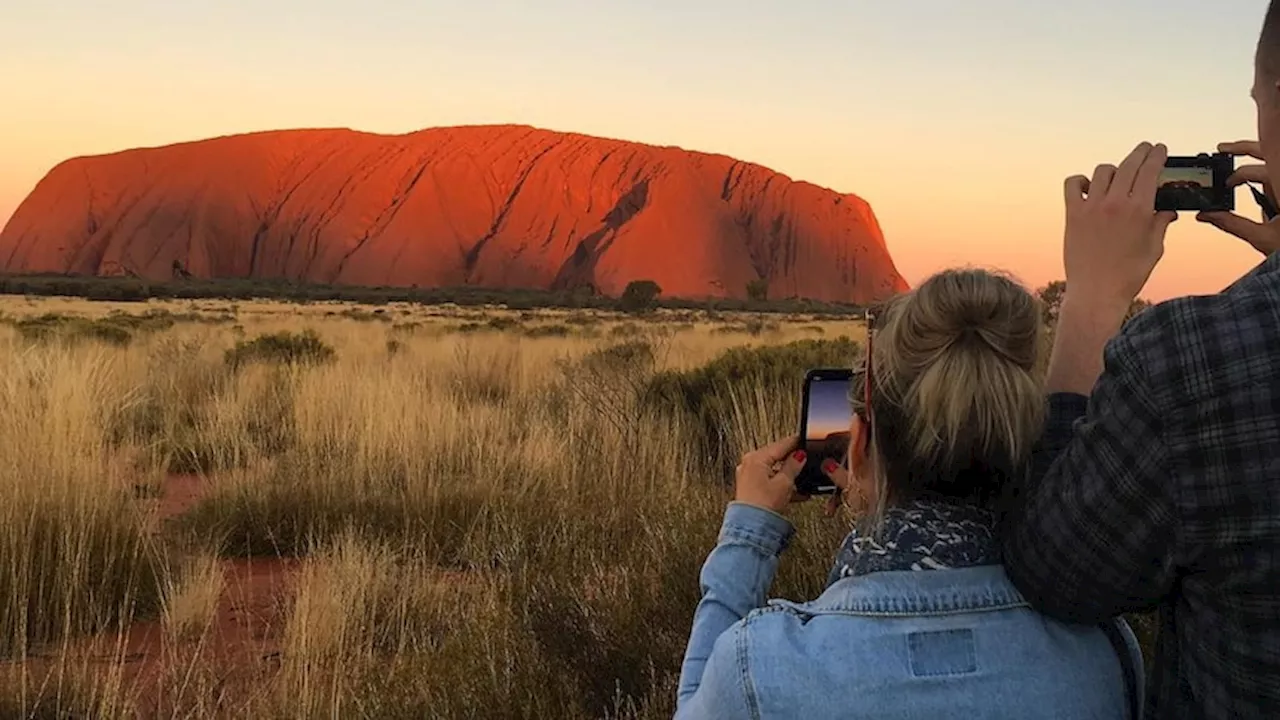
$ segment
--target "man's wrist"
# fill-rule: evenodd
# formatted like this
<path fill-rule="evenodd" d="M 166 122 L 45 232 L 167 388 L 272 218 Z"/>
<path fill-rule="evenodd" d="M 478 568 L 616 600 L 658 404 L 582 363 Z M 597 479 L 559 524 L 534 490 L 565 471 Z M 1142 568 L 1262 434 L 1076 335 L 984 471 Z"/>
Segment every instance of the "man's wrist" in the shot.
<path fill-rule="evenodd" d="M 1103 369 L 1103 351 L 1107 342 L 1119 332 L 1129 308 L 1129 303 L 1101 297 L 1077 294 L 1073 297 L 1067 293 L 1060 308 L 1046 385 L 1048 393 L 1066 392 L 1089 396 Z"/>
<path fill-rule="evenodd" d="M 1073 315 L 1075 320 L 1083 320 L 1089 325 L 1101 329 L 1112 328 L 1111 335 L 1118 331 L 1133 305 L 1133 298 L 1114 297 L 1083 290 L 1073 292 L 1069 285 L 1064 293 L 1059 311 L 1059 319 L 1064 315 Z"/>

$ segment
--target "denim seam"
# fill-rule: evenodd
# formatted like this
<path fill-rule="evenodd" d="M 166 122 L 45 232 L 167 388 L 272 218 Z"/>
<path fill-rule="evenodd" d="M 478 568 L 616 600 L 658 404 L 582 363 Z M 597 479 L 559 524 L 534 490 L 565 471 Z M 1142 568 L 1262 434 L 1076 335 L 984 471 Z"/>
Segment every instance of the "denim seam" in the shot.
<path fill-rule="evenodd" d="M 1027 601 L 988 605 L 977 607 L 939 610 L 898 611 L 863 610 L 844 608 L 837 609 L 829 608 L 800 608 L 790 605 L 772 604 L 767 610 L 787 611 L 800 615 L 816 616 L 823 615 L 837 615 L 861 617 L 907 618 L 920 617 L 936 617 L 991 612 L 1031 607 Z"/>
<path fill-rule="evenodd" d="M 910 610 L 897 610 L 862 608 L 856 607 L 824 608 L 819 611 L 826 611 L 846 613 L 894 616 L 924 616 L 961 614 L 996 611 L 1030 607 L 1030 603 L 1024 601 L 1015 601 L 995 602 L 988 604 L 959 605 L 943 608 L 939 607 Z"/>
<path fill-rule="evenodd" d="M 775 557 L 785 550 L 787 542 L 787 538 L 780 538 L 773 534 L 759 532 L 755 530 L 738 526 L 728 526 L 721 532 L 719 540 L 721 544 L 736 544 L 749 546 L 760 551 L 768 557 Z"/>
<path fill-rule="evenodd" d="M 736 644 L 738 665 L 746 704 L 752 720 L 761 720 L 760 709 L 751 676 L 748 640 L 751 617 L 747 616 L 737 632 L 737 640 Z"/>

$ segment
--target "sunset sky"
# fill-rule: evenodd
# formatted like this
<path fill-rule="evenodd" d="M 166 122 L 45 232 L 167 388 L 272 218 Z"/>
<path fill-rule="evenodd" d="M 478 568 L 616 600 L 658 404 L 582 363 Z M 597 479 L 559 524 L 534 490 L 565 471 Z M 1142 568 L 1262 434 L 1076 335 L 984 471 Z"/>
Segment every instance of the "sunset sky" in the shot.
<path fill-rule="evenodd" d="M 831 380 L 820 381 L 814 380 L 810 386 L 805 440 L 825 440 L 830 434 L 849 431 L 852 420 L 852 413 L 849 401 L 849 381 Z"/>
<path fill-rule="evenodd" d="M 392 133 L 453 124 L 518 123 L 726 154 L 870 200 L 897 265 L 912 284 L 940 267 L 964 264 L 1004 267 L 1035 286 L 1061 275 L 1062 179 L 1104 161 L 1117 163 L 1139 140 L 1164 141 L 1175 155 L 1211 151 L 1219 141 L 1253 137 L 1252 54 L 1267 0 L 1078 0 L 1072 4 L 1021 0 L 647 0 L 643 2 L 584 0 L 367 0 L 357 3 L 328 0 L 117 0 L 44 0 L 0 5 L 0 224 L 51 167 L 64 158 L 254 130 L 337 126 Z M 1153 299 L 1216 291 L 1261 259 L 1250 247 L 1195 222 L 1189 213 L 1171 229 L 1165 259 L 1143 294 Z M 1237 207 L 1257 218 L 1254 201 L 1243 191 Z"/>

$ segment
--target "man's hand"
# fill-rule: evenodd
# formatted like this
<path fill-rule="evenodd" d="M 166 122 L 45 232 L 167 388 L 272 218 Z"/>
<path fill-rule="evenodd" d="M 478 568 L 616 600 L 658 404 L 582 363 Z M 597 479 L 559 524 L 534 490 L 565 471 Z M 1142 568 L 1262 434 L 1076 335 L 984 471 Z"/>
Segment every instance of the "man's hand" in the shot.
<path fill-rule="evenodd" d="M 1258 222 L 1230 212 L 1200 212 L 1195 219 L 1205 222 L 1247 242 L 1264 255 L 1268 255 L 1280 248 L 1280 217 L 1264 222 Z M 1263 184 L 1265 194 L 1275 203 L 1276 197 L 1264 163 L 1239 166 L 1227 181 L 1228 186 L 1234 188 L 1245 183 L 1254 182 Z M 1219 144 L 1218 151 L 1264 160 L 1258 141 L 1238 141 Z"/>
<path fill-rule="evenodd" d="M 1091 179 L 1078 174 L 1065 180 L 1066 218 L 1064 244 L 1064 256 L 1067 292 L 1078 300 L 1087 299 L 1092 303 L 1115 310 L 1121 319 L 1150 276 L 1163 253 L 1165 235 L 1168 225 L 1177 219 L 1176 212 L 1155 212 L 1155 195 L 1167 155 L 1165 145 L 1139 144 L 1119 166 L 1099 165 Z"/>
<path fill-rule="evenodd" d="M 1164 145 L 1139 144 L 1120 166 L 1098 165 L 1092 180 L 1078 175 L 1065 180 L 1066 226 L 1064 241 L 1066 292 L 1059 315 L 1046 383 L 1047 392 L 1070 392 L 1089 395 L 1102 371 L 1104 345 L 1118 332 L 1132 303 L 1163 254 L 1164 238 L 1169 224 L 1178 219 L 1175 211 L 1155 212 L 1156 187 L 1168 153 Z"/>
<path fill-rule="evenodd" d="M 735 472 L 735 497 L 737 501 L 780 513 L 790 504 L 808 499 L 795 491 L 795 480 L 805 462 L 805 452 L 796 449 L 799 440 L 798 436 L 791 436 L 744 455 Z"/>

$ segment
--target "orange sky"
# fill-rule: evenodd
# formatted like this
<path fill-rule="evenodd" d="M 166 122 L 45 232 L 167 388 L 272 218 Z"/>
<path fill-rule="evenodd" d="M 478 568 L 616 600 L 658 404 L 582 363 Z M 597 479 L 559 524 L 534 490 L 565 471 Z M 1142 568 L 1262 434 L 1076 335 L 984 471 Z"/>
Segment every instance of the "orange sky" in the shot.
<path fill-rule="evenodd" d="M 792 3 L 658 0 L 626 9 L 578 0 L 548 0 L 537 8 L 498 0 L 458 3 L 370 0 L 358 8 L 331 0 L 281 0 L 267 7 L 241 0 L 203 6 L 132 0 L 108 6 L 65 0 L 59 3 L 17 3 L 0 10 L 7 45 L 0 62 L 0 223 L 6 219 L 45 172 L 64 158 L 264 128 L 342 126 L 377 132 L 402 132 L 438 125 L 512 122 L 724 153 L 870 200 L 899 269 L 913 283 L 942 267 L 971 264 L 1005 268 L 1035 286 L 1061 276 L 1062 178 L 1105 161 L 1118 162 L 1138 140 L 1165 141 L 1174 154 L 1191 154 L 1255 133 L 1249 93 L 1253 45 L 1266 0 L 1136 0 L 1126 3 L 1081 0 L 1068 8 L 1007 0 L 946 4 L 925 0 L 823 7 Z M 1252 249 L 1185 216 L 1170 231 L 1165 258 L 1143 294 L 1153 299 L 1218 290 L 1260 260 Z M 1171 47 L 1197 47 L 1200 61 L 1172 70 L 1162 62 Z M 1258 217 L 1250 195 L 1238 194 L 1241 211 Z"/>

